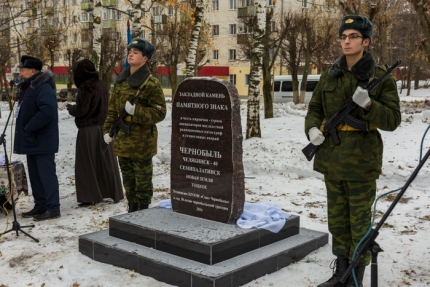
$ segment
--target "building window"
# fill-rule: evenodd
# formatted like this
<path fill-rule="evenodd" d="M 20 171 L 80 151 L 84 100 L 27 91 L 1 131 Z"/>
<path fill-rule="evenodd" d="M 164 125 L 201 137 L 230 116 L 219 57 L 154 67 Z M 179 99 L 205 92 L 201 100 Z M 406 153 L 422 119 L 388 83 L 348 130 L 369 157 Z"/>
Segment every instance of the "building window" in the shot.
<path fill-rule="evenodd" d="M 213 25 L 212 28 L 212 35 L 214 36 L 219 35 L 219 25 Z"/>
<path fill-rule="evenodd" d="M 248 24 L 242 24 L 239 28 L 239 34 L 251 34 L 253 33 L 253 29 L 252 25 Z"/>
<path fill-rule="evenodd" d="M 219 59 L 219 50 L 213 50 L 212 53 L 212 59 Z"/>
<path fill-rule="evenodd" d="M 229 77 L 229 82 L 235 85 L 236 85 L 236 74 L 230 74 Z"/>
<path fill-rule="evenodd" d="M 106 20 L 107 19 L 108 9 L 107 8 L 103 8 L 102 13 L 102 20 Z"/>
<path fill-rule="evenodd" d="M 240 6 L 243 7 L 254 6 L 254 0 L 239 0 L 242 5 Z"/>
<path fill-rule="evenodd" d="M 173 6 L 169 6 L 168 9 L 168 15 L 173 15 L 174 13 L 174 7 Z"/>
<path fill-rule="evenodd" d="M 271 21 L 270 24 L 270 32 L 275 32 L 276 30 L 276 22 L 275 21 Z"/>
<path fill-rule="evenodd" d="M 267 6 L 275 6 L 276 0 L 267 0 Z"/>
<path fill-rule="evenodd" d="M 82 12 L 81 15 L 81 22 L 89 22 L 93 21 L 93 17 L 92 12 Z"/>
<path fill-rule="evenodd" d="M 212 4 L 213 8 L 214 11 L 218 11 L 219 9 L 219 0 L 212 0 Z"/>
<path fill-rule="evenodd" d="M 76 42 L 77 42 L 78 36 L 77 38 L 77 34 L 73 34 L 73 41 Z"/>
<path fill-rule="evenodd" d="M 63 24 L 66 25 L 67 23 L 67 17 L 63 17 Z"/>
<path fill-rule="evenodd" d="M 140 33 L 140 38 L 142 39 L 146 39 L 145 30 L 142 30 Z"/>
<path fill-rule="evenodd" d="M 245 86 L 249 86 L 249 77 L 250 75 L 249 74 L 245 74 L 244 77 L 245 77 L 244 80 L 244 84 Z"/>
<path fill-rule="evenodd" d="M 152 10 L 152 16 L 155 16 L 162 15 L 162 7 L 153 7 Z"/>
<path fill-rule="evenodd" d="M 236 8 L 236 0 L 229 0 L 229 9 L 231 10 L 235 10 Z"/>
<path fill-rule="evenodd" d="M 302 7 L 304 8 L 308 8 L 308 0 L 301 0 L 302 2 Z"/>
<path fill-rule="evenodd" d="M 77 5 L 77 0 L 73 0 L 73 5 Z"/>
<path fill-rule="evenodd" d="M 229 49 L 229 59 L 230 61 L 235 60 L 236 60 L 236 50 L 234 49 Z"/>
<path fill-rule="evenodd" d="M 236 24 L 229 24 L 229 34 L 232 35 L 236 35 Z"/>

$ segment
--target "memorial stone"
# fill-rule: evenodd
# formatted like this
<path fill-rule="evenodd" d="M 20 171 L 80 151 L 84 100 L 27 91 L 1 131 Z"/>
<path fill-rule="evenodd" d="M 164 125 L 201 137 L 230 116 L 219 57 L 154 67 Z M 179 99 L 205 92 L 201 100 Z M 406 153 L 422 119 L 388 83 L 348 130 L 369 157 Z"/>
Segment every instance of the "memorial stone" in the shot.
<path fill-rule="evenodd" d="M 197 217 L 225 223 L 233 223 L 242 214 L 245 196 L 244 189 L 244 175 L 242 157 L 242 142 L 243 138 L 240 114 L 240 102 L 237 91 L 234 85 L 227 81 L 211 78 L 189 78 L 182 82 L 175 93 L 172 108 L 171 168 L 171 197 L 173 211 Z"/>

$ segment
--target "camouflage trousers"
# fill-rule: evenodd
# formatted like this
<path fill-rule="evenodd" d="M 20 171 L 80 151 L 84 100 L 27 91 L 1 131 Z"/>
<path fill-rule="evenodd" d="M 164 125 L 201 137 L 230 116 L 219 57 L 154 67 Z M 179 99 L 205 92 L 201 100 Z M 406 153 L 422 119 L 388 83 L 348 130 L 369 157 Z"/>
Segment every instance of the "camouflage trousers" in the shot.
<path fill-rule="evenodd" d="M 120 167 L 122 175 L 123 183 L 126 193 L 126 197 L 129 203 L 138 202 L 144 204 L 150 204 L 153 194 L 153 182 L 152 184 L 153 169 L 152 158 L 143 160 L 143 159 L 130 158 L 124 157 L 118 157 L 118 160 Z"/>
<path fill-rule="evenodd" d="M 325 182 L 327 190 L 328 229 L 332 235 L 332 251 L 335 256 L 340 256 L 351 260 L 355 249 L 362 238 L 367 232 L 371 223 L 372 205 L 375 199 L 376 191 L 376 181 L 338 181 L 325 178 Z M 370 252 L 367 252 L 365 256 L 359 259 L 358 263 L 365 266 L 369 264 L 371 259 Z"/>

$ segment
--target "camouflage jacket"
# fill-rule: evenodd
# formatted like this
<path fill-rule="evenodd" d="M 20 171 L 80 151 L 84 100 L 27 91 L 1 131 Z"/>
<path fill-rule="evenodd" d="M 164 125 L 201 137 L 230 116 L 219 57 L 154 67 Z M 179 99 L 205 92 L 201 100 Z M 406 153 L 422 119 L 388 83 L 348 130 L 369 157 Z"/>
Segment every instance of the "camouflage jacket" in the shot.
<path fill-rule="evenodd" d="M 368 131 L 336 131 L 340 141 L 340 145 L 335 145 L 330 134 L 317 151 L 314 160 L 314 169 L 330 179 L 337 180 L 362 181 L 368 181 L 377 179 L 381 173 L 383 152 L 383 144 L 381 136 L 377 129 Z M 328 119 L 340 109 L 345 101 L 352 96 L 357 86 L 364 87 L 373 76 L 380 77 L 387 69 L 382 66 L 377 66 L 373 57 L 368 51 L 352 68 L 350 72 L 347 68 L 345 55 L 336 61 L 329 69 L 323 73 L 310 101 L 307 114 L 305 118 L 305 132 L 308 137 L 309 130 L 313 127 L 320 127 L 324 119 Z M 399 126 L 401 119 L 398 94 L 394 77 L 390 75 L 383 80 L 369 95 L 372 100 L 372 106 L 366 114 L 359 106 L 350 114 L 357 119 L 368 121 L 369 125 L 375 126 L 379 129 L 387 131 L 393 131 Z"/>
<path fill-rule="evenodd" d="M 131 100 L 135 95 L 141 84 L 149 77 L 145 87 L 137 100 L 134 115 L 127 117 L 126 124 L 130 126 L 131 132 L 128 134 L 121 130 L 118 133 L 114 141 L 114 152 L 116 156 L 135 158 L 148 159 L 154 156 L 157 152 L 157 143 L 158 133 L 156 124 L 164 119 L 166 115 L 166 106 L 164 94 L 158 79 L 150 74 L 148 67 L 145 65 L 130 76 L 130 69 L 125 70 L 119 75 L 115 84 L 109 101 L 107 118 L 104 124 L 104 133 L 107 133 L 124 108 L 127 100 Z"/>

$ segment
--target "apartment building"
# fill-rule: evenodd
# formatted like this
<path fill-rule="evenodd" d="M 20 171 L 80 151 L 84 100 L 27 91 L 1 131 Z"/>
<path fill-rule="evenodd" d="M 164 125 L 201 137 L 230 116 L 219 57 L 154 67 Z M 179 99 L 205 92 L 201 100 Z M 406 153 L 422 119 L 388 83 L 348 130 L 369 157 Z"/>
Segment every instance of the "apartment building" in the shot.
<path fill-rule="evenodd" d="M 9 14 L 18 16 L 13 27 L 0 31 L 0 37 L 8 37 L 15 52 L 10 62 L 9 72 L 16 75 L 18 61 L 18 49 L 25 50 L 22 44 L 24 40 L 32 35 L 44 36 L 56 31 L 61 38 L 61 44 L 55 52 L 55 58 L 54 73 L 59 77 L 68 73 L 69 64 L 66 52 L 69 49 L 79 48 L 85 51 L 90 51 L 94 46 L 94 29 L 102 29 L 102 33 L 106 33 L 119 40 L 126 42 L 127 21 L 134 15 L 135 11 L 131 10 L 131 0 L 43 0 L 35 6 L 31 0 L 27 1 L 15 1 Z M 210 59 L 208 63 L 198 71 L 198 76 L 210 76 L 225 79 L 236 85 L 240 95 L 246 95 L 249 80 L 250 64 L 242 50 L 241 44 L 246 43 L 248 34 L 252 33 L 252 26 L 245 21 L 255 14 L 254 0 L 207 0 L 208 8 L 205 12 L 205 20 L 211 26 L 212 44 L 208 53 Z M 167 22 L 168 17 L 172 15 L 172 8 L 154 5 L 144 13 L 139 13 L 142 25 L 140 37 L 145 38 L 151 41 L 151 23 L 162 24 Z M 271 29 L 275 30 L 281 25 L 282 15 L 288 11 L 307 9 L 310 5 L 310 0 L 267 0 L 267 8 L 275 11 Z M 287 74 L 287 69 L 282 63 L 278 63 L 273 72 L 277 74 Z M 158 73 L 160 77 L 168 75 L 167 69 L 163 67 L 158 67 Z M 324 5 L 326 0 L 315 0 L 320 5 Z M 5 0 L 0 0 L 0 5 L 5 2 Z M 32 53 L 28 48 L 25 52 Z M 118 73 L 122 67 L 117 67 Z M 181 74 L 180 68 L 177 73 Z"/>

